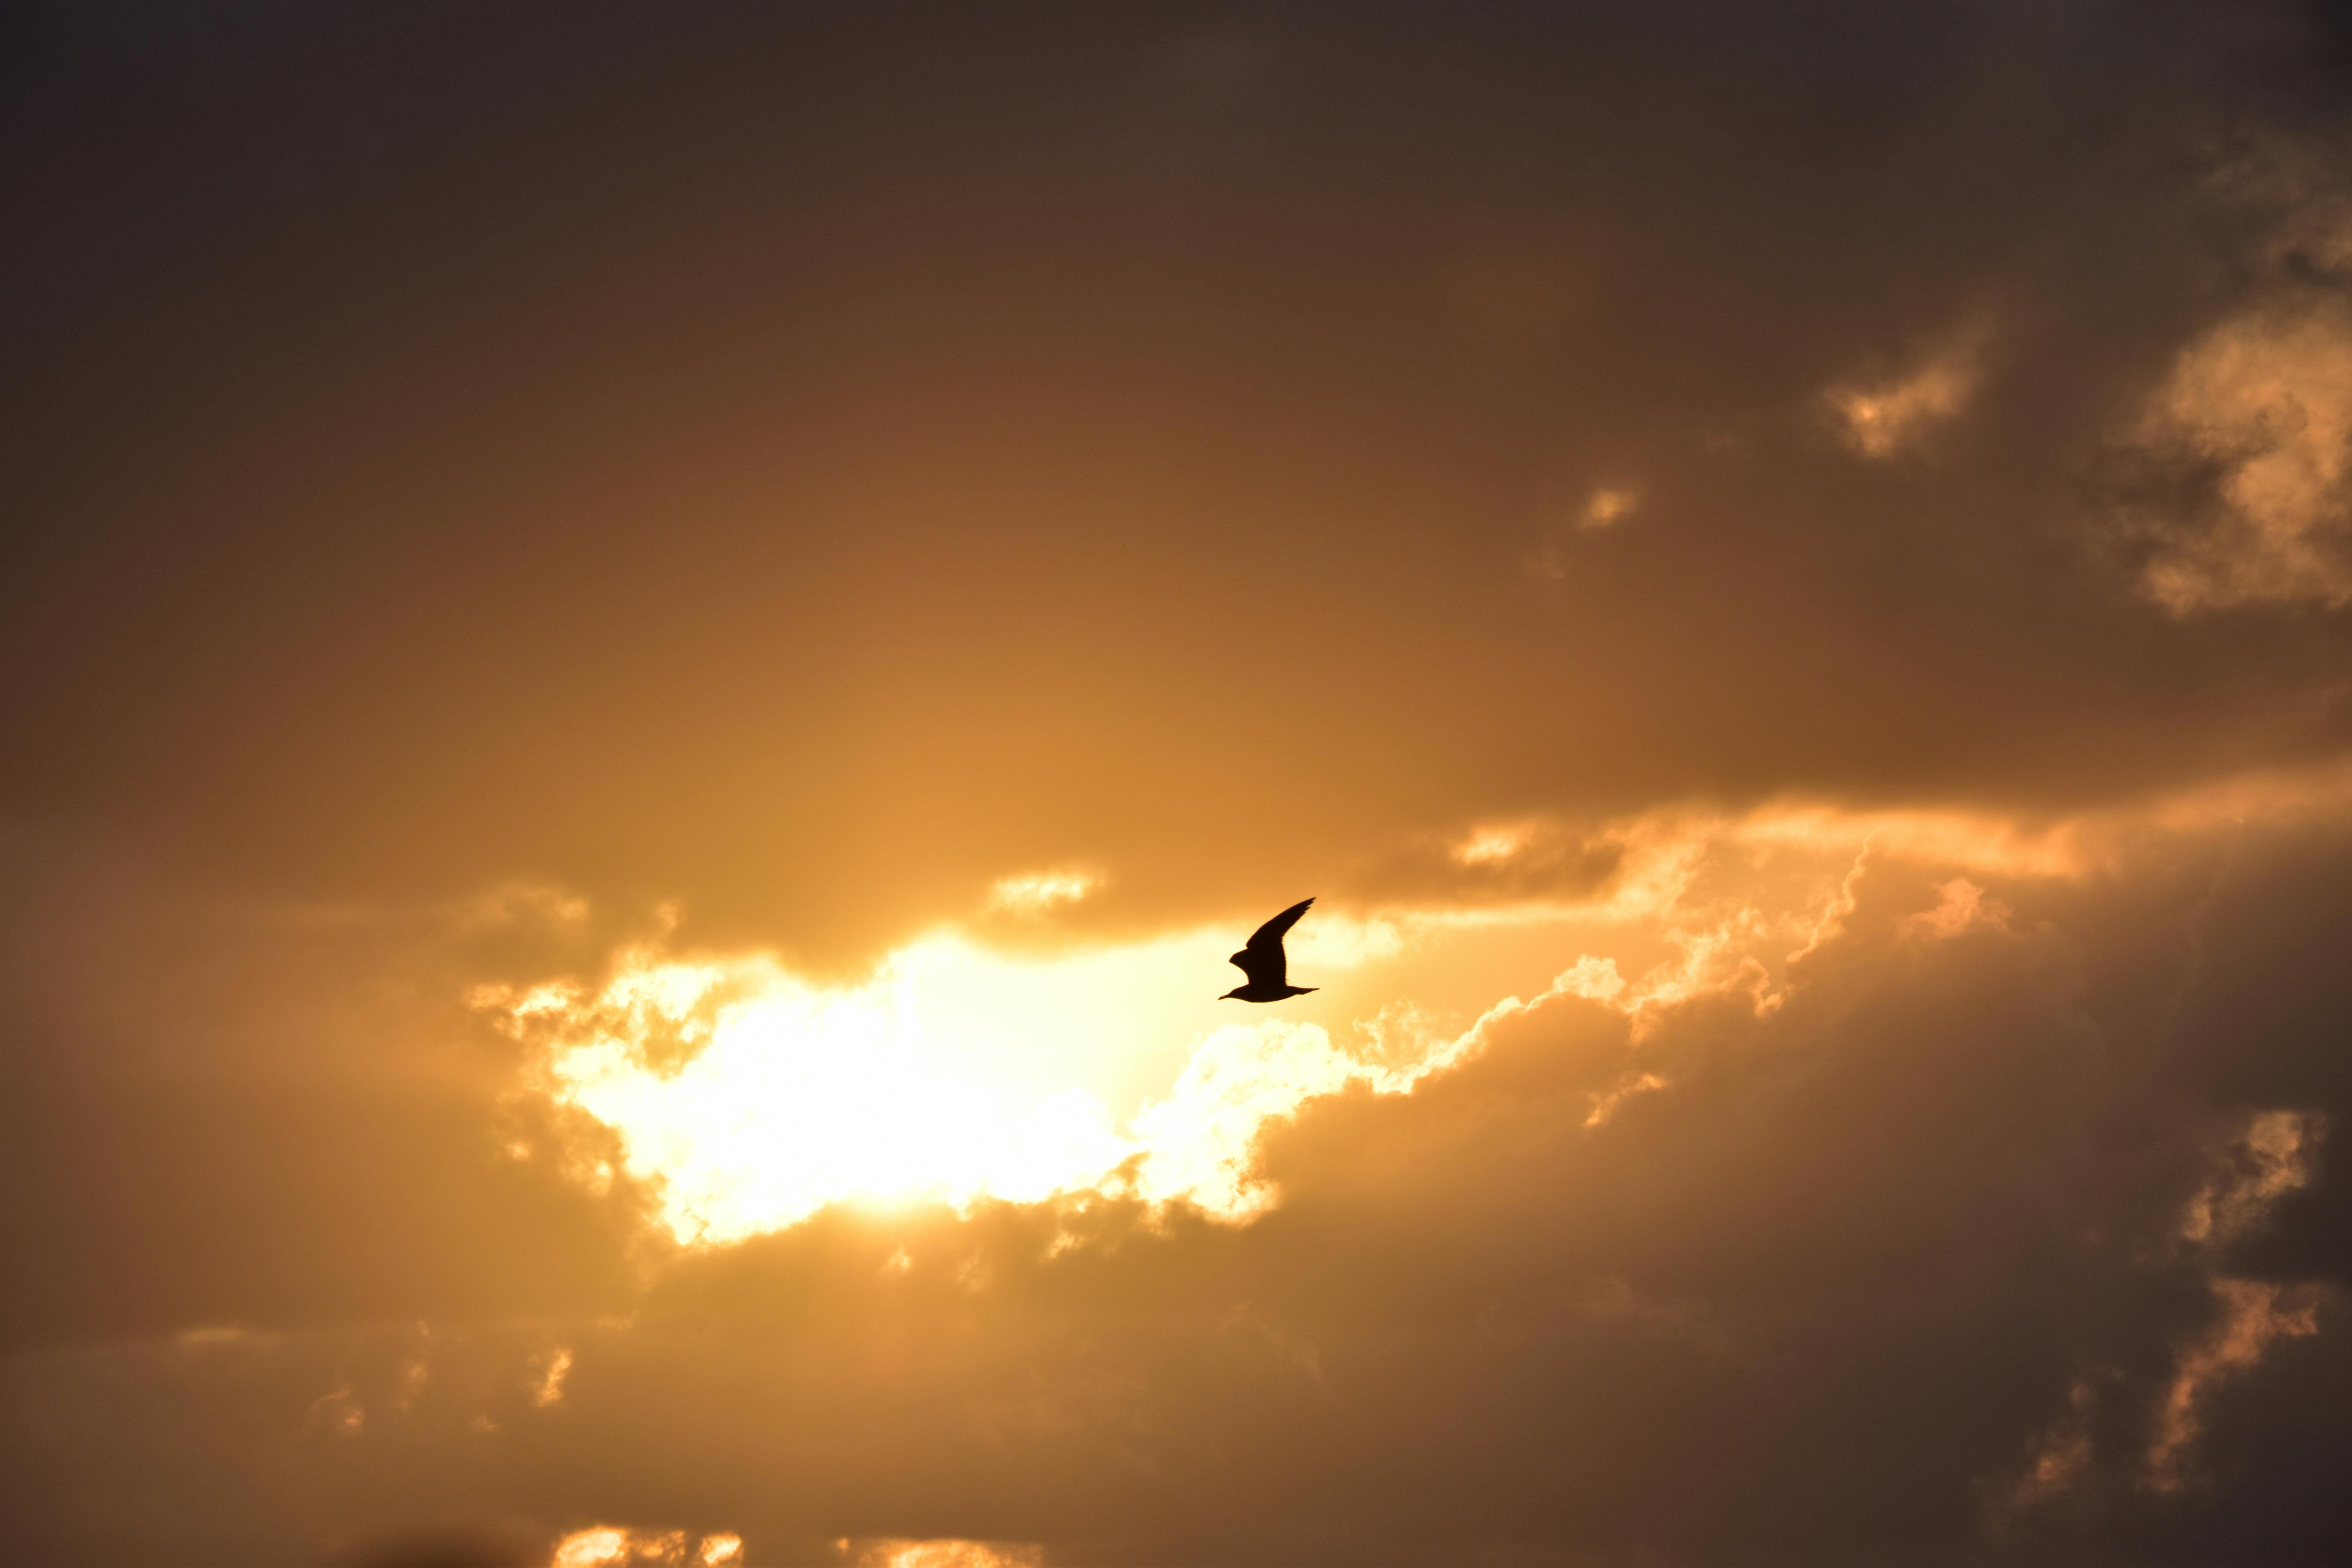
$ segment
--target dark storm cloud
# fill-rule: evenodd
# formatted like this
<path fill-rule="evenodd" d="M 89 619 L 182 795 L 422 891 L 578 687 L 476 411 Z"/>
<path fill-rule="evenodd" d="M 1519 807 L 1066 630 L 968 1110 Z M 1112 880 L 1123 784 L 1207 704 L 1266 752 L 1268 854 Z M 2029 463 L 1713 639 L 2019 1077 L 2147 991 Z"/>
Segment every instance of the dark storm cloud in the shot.
<path fill-rule="evenodd" d="M 2181 353 L 2265 296 L 2283 230 L 2333 187 L 2251 204 L 2215 174 L 2273 156 L 2327 169 L 2331 34 L 2296 6 L 1674 7 L 1076 15 L 988 24 L 921 13 L 625 12 L 36 13 L 7 180 L 20 211 L 8 636 L 9 799 L 19 813 L 100 819 L 221 874 L 317 891 L 457 894 L 510 873 L 686 897 L 688 920 L 849 957 L 1014 867 L 1097 859 L 1158 910 L 1260 897 L 1203 869 L 1202 843 L 1257 852 L 1276 881 L 1471 817 L 1780 791 L 2062 802 L 2329 750 L 2341 740 L 2339 625 L 2264 608 L 2177 618 L 2086 546 L 2154 481 L 2106 473 Z M 1834 393 L 1895 394 L 1973 332 L 1964 384 L 1880 458 L 1843 439 Z M 1578 528 L 1600 489 L 1640 497 L 1613 527 Z"/>

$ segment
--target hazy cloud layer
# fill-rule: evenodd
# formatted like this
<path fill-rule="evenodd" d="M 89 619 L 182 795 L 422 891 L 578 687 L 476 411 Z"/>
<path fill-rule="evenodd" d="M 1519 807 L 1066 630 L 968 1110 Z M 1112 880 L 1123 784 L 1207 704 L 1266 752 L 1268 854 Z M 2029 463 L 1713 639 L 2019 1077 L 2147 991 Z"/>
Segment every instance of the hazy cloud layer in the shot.
<path fill-rule="evenodd" d="M 2154 832 L 2090 872 L 1952 875 L 1948 859 L 1869 848 L 1814 902 L 1777 909 L 1735 853 L 1659 915 L 1728 934 L 1706 979 L 1645 1003 L 1585 972 L 1480 1024 L 1463 1060 L 1400 1094 L 1346 1088 L 1267 1126 L 1255 1167 L 1280 1200 L 1243 1225 L 1113 1194 L 891 1213 L 835 1209 L 768 1236 L 679 1254 L 617 1188 L 602 1201 L 612 1245 L 640 1259 L 625 1307 L 490 1320 L 401 1300 L 415 1320 L 367 1329 L 214 1329 L 22 1352 L 7 1364 L 12 1552 L 61 1561 L 291 1561 L 433 1525 L 522 1544 L 594 1525 L 744 1538 L 749 1561 L 836 1561 L 835 1538 L 1032 1542 L 1053 1562 L 1297 1561 L 1303 1557 L 1863 1562 L 1995 1554 L 2026 1560 L 2319 1562 L 2344 1549 L 2347 1522 L 2326 1480 L 2343 1463 L 2345 1247 L 2331 1135 L 2352 1113 L 2337 937 L 2352 900 L 2352 837 L 2329 826 Z M 425 1271 L 474 1270 L 454 1232 Z M 581 1289 L 581 1259 L 545 1266 Z"/>

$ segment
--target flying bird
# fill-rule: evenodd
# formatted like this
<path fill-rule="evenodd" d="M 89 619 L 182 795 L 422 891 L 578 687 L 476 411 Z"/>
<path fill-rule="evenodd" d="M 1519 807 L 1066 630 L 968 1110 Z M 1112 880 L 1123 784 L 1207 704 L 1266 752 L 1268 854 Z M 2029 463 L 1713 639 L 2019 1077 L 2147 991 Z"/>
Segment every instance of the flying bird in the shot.
<path fill-rule="evenodd" d="M 1228 960 L 1247 975 L 1247 984 L 1223 994 L 1220 999 L 1236 999 L 1255 1003 L 1270 1003 L 1318 989 L 1315 987 L 1299 987 L 1288 984 L 1283 937 L 1315 900 L 1311 898 L 1290 907 L 1264 923 L 1251 935 L 1244 948 Z"/>

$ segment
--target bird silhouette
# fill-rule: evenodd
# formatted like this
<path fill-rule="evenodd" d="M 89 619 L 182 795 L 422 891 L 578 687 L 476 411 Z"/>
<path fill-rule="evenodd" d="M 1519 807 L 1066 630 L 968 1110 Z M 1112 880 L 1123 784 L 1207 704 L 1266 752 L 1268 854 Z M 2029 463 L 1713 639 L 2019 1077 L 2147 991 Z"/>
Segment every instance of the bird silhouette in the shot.
<path fill-rule="evenodd" d="M 1311 898 L 1290 907 L 1264 923 L 1251 935 L 1244 948 L 1228 960 L 1245 973 L 1247 984 L 1223 994 L 1219 999 L 1235 999 L 1256 1003 L 1270 1003 L 1318 989 L 1288 984 L 1283 937 L 1315 900 Z"/>

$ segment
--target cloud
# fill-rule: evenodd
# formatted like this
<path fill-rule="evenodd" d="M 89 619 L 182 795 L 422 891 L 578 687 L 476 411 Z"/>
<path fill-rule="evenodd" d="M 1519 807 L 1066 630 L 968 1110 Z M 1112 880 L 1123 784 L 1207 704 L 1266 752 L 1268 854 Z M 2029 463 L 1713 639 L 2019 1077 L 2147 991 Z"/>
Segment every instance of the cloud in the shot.
<path fill-rule="evenodd" d="M 1466 866 L 1490 865 L 1511 859 L 1526 847 L 1533 835 L 1533 829 L 1528 826 L 1503 825 L 1479 827 L 1453 847 L 1451 854 L 1456 861 Z"/>
<path fill-rule="evenodd" d="M 1596 530 L 1612 527 L 1630 515 L 1638 508 L 1641 499 L 1640 491 L 1633 489 L 1602 487 L 1593 492 L 1579 517 L 1578 525 L 1580 529 Z"/>
<path fill-rule="evenodd" d="M 721 1531 L 698 1537 L 686 1531 L 650 1531 L 603 1524 L 573 1531 L 555 1542 L 546 1568 L 742 1568 L 744 1543 L 739 1536 Z"/>
<path fill-rule="evenodd" d="M 992 889 L 987 905 L 991 910 L 1024 915 L 1040 914 L 1058 905 L 1076 902 L 1099 890 L 1106 879 L 1098 873 L 1084 869 L 1063 869 L 1008 877 L 999 879 Z"/>
<path fill-rule="evenodd" d="M 1618 913 L 1654 942 L 1646 966 L 1564 952 L 1549 984 L 1496 1005 L 1391 1079 L 1315 1027 L 1235 1027 L 1205 1039 L 1160 1109 L 1160 1145 L 1195 1152 L 1160 1197 L 1120 1183 L 1021 1202 L 825 1207 L 734 1241 L 658 1253 L 626 1313 L 508 1328 L 200 1333 L 20 1356 L 0 1385 L 0 1446 L 25 1477 L 74 1477 L 10 1510 L 9 1551 L 58 1561 L 58 1542 L 201 1539 L 201 1518 L 273 1520 L 271 1542 L 317 1542 L 533 1517 L 549 1545 L 606 1528 L 650 1552 L 740 1535 L 749 1560 L 840 1561 L 835 1542 L 1032 1542 L 1046 1561 L 1258 1561 L 1515 1552 L 1591 1559 L 1861 1562 L 2000 1550 L 2058 1557 L 2202 1555 L 2225 1540 L 2268 1556 L 2347 1526 L 2310 1497 L 2278 1513 L 2246 1465 L 2261 1431 L 2294 1430 L 2342 1460 L 2327 1415 L 2352 1389 L 2331 1305 L 2352 1264 L 2315 1202 L 2332 1191 L 2318 1158 L 2352 1097 L 2326 1021 L 2347 997 L 2332 941 L 2278 941 L 2283 910 L 2316 934 L 2352 882 L 2352 840 L 2339 819 L 2244 828 L 2214 813 L 2155 826 L 2173 805 L 2071 836 L 2055 858 L 2031 834 L 1908 833 L 1796 813 L 1721 824 L 1696 848 L 1652 853 L 1680 868 Z M 155 1488 L 237 1475 L 204 1517 Z M 343 1467 L 330 1495 L 270 1455 Z M 311 1411 L 365 1409 L 349 1431 Z M 565 1356 L 560 1402 L 539 1398 Z"/>
<path fill-rule="evenodd" d="M 2223 321 L 2182 352 L 2144 416 L 2136 439 L 2156 454 L 2200 467 L 2212 474 L 2214 502 L 2203 515 L 2156 527 L 2158 546 L 2144 570 L 2149 595 L 2176 614 L 2252 604 L 2311 603 L 2333 608 L 2352 602 L 2352 305 L 2336 295 L 2304 293 L 2270 300 Z"/>
<path fill-rule="evenodd" d="M 1024 1010 L 1054 988 L 1069 962 L 1022 964 L 957 945 L 943 971 L 936 941 L 902 951 L 864 986 L 824 987 L 761 958 L 691 962 L 638 949 L 618 954 L 612 977 L 593 992 L 562 983 L 480 988 L 474 1002 L 534 1050 L 525 1081 L 559 1113 L 586 1113 L 562 1148 L 563 1169 L 579 1184 L 603 1194 L 619 1173 L 653 1194 L 673 1240 L 718 1244 L 793 1225 L 833 1202 L 933 1199 L 963 1207 L 988 1197 L 1030 1203 L 1076 1190 L 1131 1192 L 1156 1205 L 1181 1201 L 1238 1221 L 1274 1197 L 1250 1173 L 1250 1154 L 1263 1125 L 1353 1082 L 1399 1093 L 1462 1047 L 1428 1040 L 1408 1058 L 1390 1041 L 1370 1058 L 1337 1049 L 1322 1026 L 1275 1020 L 1220 1026 L 1193 1040 L 1176 1079 L 1116 1129 L 1102 1100 L 1082 1085 L 1043 1082 L 1022 1093 L 1004 1084 L 982 1021 L 929 994 L 978 965 L 1013 968 Z M 1294 960 L 1307 966 L 1357 967 L 1401 946 L 1393 927 L 1332 917 L 1294 945 Z M 1192 984 L 1216 934 L 1128 954 Z"/>
<path fill-rule="evenodd" d="M 1937 888 L 1938 901 L 1935 909 L 1909 917 L 1906 928 L 1936 938 L 1950 938 L 1979 925 L 2002 928 L 2011 912 L 1997 900 L 1989 900 L 1980 887 L 1964 878 L 1956 878 Z"/>
<path fill-rule="evenodd" d="M 850 1544 L 850 1568 L 1041 1568 L 1043 1555 L 1034 1544 L 982 1542 L 952 1539 L 926 1541 L 883 1540 Z"/>
<path fill-rule="evenodd" d="M 189 74 L 154 99 L 146 34 L 83 25 L 35 135 L 74 156 L 8 175 L 38 254 L 8 307 L 29 343 L 10 372 L 57 428 L 27 448 L 28 544 L 0 586 L 19 767 L 0 807 L 61 832 L 65 802 L 219 889 L 308 889 L 352 904 L 477 889 L 520 872 L 613 907 L 675 896 L 701 942 L 778 946 L 812 971 L 856 972 L 1011 873 L 1054 877 L 1093 857 L 1119 878 L 1037 924 L 1097 931 L 1223 911 L 1245 867 L 1298 879 L 1472 820 L 1606 816 L 1685 797 L 2001 798 L 2071 808 L 2214 770 L 2305 759 L 2328 739 L 2341 650 L 2293 651 L 2258 628 L 2165 625 L 2048 546 L 2116 510 L 2097 470 L 2150 404 L 2176 410 L 2123 444 L 2158 495 L 2126 572 L 2178 557 L 2178 603 L 2326 604 L 2328 522 L 2263 533 L 2221 495 L 2221 467 L 2273 523 L 2321 493 L 2324 348 L 2296 348 L 2338 272 L 2337 201 L 2316 174 L 2261 202 L 2306 217 L 2259 222 L 2212 182 L 2245 136 L 2334 130 L 2293 107 L 2320 49 L 2310 30 L 2189 7 L 2141 29 L 2098 10 L 1981 12 L 1942 25 L 1810 3 L 1770 35 L 1720 4 L 1696 33 L 1662 12 L 1570 22 L 1538 9 L 1383 29 L 987 31 L 1007 65 L 933 93 L 955 30 L 730 11 L 687 26 L 566 18 L 579 52 L 528 52 L 484 19 L 436 52 L 383 17 L 264 27 L 267 47 L 192 19 Z M 577 280 L 522 305 L 466 256 L 473 207 L 351 199 L 383 279 L 308 251 L 247 248 L 287 189 L 278 148 L 350 142 L 350 104 L 476 104 L 429 139 L 388 138 L 383 191 L 461 163 L 517 215 L 518 266 Z M 601 146 L 526 128 L 586 121 L 638 73 L 709 86 L 631 100 L 663 174 L 602 196 Z M 772 100 L 835 104 L 839 139 L 730 119 L 737 69 Z M 115 493 L 130 388 L 153 394 L 153 471 Z M 2308 363 L 2275 398 L 2230 371 L 2231 345 Z M 1982 300 L 1999 301 L 1999 363 L 1972 369 L 1952 344 Z M 157 321 L 111 370 L 77 350 L 145 309 Z M 434 301 L 383 342 L 387 279 Z M 1790 69 L 1817 87 L 1820 123 L 1781 114 Z M 330 110 L 302 87 L 344 70 L 354 85 Z M 583 332 L 576 302 L 604 289 L 610 330 Z M 823 243 L 778 246 L 759 214 Z M 708 174 L 713 206 L 671 211 Z M 1549 542 L 1540 587 L 1514 569 Z"/>
<path fill-rule="evenodd" d="M 2189 1203 L 2181 1222 L 2180 1236 L 2188 1241 L 2199 1243 L 2226 1241 L 2259 1224 L 2278 1198 L 2306 1186 L 2312 1177 L 2312 1161 L 2326 1123 L 2315 1113 L 2276 1109 L 2253 1115 L 2212 1176 Z"/>
<path fill-rule="evenodd" d="M 11 1068 L 0 1117 L 0 1558 L 37 1563 L 529 1564 L 569 1548 L 839 1565 L 873 1553 L 1095 1563 L 2347 1562 L 2352 1246 L 2347 593 L 2343 29 L 2315 5 L 1879 7 L 1798 5 L 1269 12 L 1243 37 L 1101 6 L 1066 25 L 929 9 L 565 7 L 549 23 L 351 6 L 242 17 L 50 6 L 0 182 L 21 236 L 5 291 L 15 530 L 0 575 L 0 1023 Z M 1242 931 L 1310 890 L 1295 1003 L 1269 1017 L 1213 1001 Z"/>
<path fill-rule="evenodd" d="M 1834 386 L 1823 395 L 1824 402 L 1840 423 L 1841 437 L 1864 457 L 1881 460 L 1916 447 L 1936 427 L 1962 412 L 1981 379 L 1979 362 L 1990 330 L 1989 321 L 1976 321 L 1962 329 L 1922 363 L 1894 379 L 1880 383 Z"/>
<path fill-rule="evenodd" d="M 542 1409 L 558 1403 L 562 1399 L 564 1382 L 573 1363 L 573 1355 L 568 1348 L 559 1347 L 547 1355 L 542 1363 L 531 1391 L 532 1403 Z"/>
<path fill-rule="evenodd" d="M 2313 1287 L 2290 1289 L 2274 1282 L 2223 1279 L 2213 1285 L 2219 1320 L 2209 1333 L 2185 1349 L 2159 1405 L 2154 1435 L 2145 1460 L 2148 1486 L 2158 1492 L 2175 1492 L 2184 1485 L 2183 1468 L 2189 1449 L 2201 1431 L 2199 1405 L 2221 1379 L 2254 1369 L 2273 1340 L 2311 1336 L 2318 1331 L 2317 1316 L 2324 1294 Z"/>

